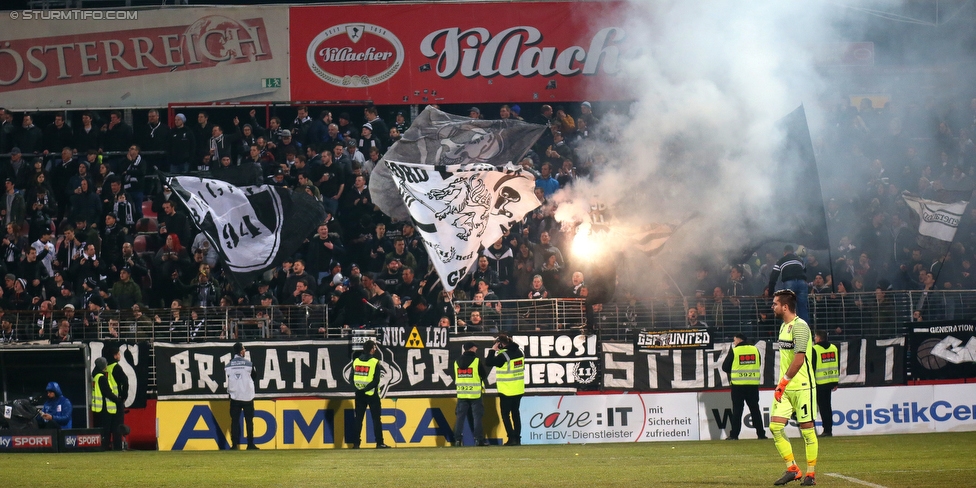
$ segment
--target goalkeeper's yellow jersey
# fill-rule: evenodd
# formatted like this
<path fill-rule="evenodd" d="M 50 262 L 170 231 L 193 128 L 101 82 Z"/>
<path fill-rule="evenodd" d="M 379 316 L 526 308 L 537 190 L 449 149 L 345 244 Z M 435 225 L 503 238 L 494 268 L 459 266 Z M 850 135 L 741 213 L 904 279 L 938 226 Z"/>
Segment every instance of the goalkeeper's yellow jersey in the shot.
<path fill-rule="evenodd" d="M 790 322 L 781 324 L 778 340 L 780 355 L 780 380 L 784 377 L 798 352 L 805 352 L 804 363 L 787 386 L 786 390 L 803 390 L 812 389 L 815 385 L 814 381 L 813 356 L 813 343 L 811 331 L 807 323 L 797 316 Z"/>

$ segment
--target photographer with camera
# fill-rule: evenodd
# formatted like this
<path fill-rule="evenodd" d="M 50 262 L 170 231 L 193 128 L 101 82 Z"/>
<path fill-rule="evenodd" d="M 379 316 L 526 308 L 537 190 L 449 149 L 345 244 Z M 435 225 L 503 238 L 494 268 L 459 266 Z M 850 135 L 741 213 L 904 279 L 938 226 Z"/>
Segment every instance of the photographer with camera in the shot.
<path fill-rule="evenodd" d="M 58 383 L 53 381 L 48 383 L 46 390 L 46 396 L 47 398 L 42 407 L 40 415 L 43 421 L 43 428 L 68 429 L 72 429 L 72 403 L 64 396 Z"/>
<path fill-rule="evenodd" d="M 520 414 L 520 403 L 525 390 L 524 375 L 524 355 L 518 345 L 506 334 L 502 333 L 498 335 L 495 342 L 486 359 L 486 365 L 496 368 L 496 387 L 498 392 L 502 418 L 508 439 L 506 446 L 520 446 L 521 421 Z"/>

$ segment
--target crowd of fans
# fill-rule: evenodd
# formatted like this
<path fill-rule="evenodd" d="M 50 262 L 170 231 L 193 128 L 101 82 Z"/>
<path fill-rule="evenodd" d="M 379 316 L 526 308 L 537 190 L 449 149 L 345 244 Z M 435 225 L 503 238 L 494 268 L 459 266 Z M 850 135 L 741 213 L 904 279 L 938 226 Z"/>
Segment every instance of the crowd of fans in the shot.
<path fill-rule="evenodd" d="M 0 293 L 2 340 L 50 338 L 55 341 L 120 335 L 120 321 L 149 334 L 168 329 L 174 339 L 229 337 L 236 333 L 207 319 L 218 309 L 237 323 L 264 320 L 266 336 L 313 337 L 328 333 L 321 324 L 346 327 L 397 325 L 454 325 L 477 329 L 503 326 L 497 300 L 572 297 L 587 299 L 587 319 L 596 322 L 608 295 L 594 300 L 579 266 L 574 267 L 567 249 L 571 236 L 555 221 L 552 194 L 595 171 L 598 157 L 584 149 L 600 123 L 588 101 L 567 108 L 542 105 L 529 120 L 550 127 L 520 164 L 534 179 L 542 205 L 481 255 L 476 266 L 451 297 L 440 286 L 415 227 L 379 213 L 370 196 L 369 177 L 378 160 L 409 126 L 402 111 L 386 123 L 373 105 L 364 108 L 361 116 L 299 107 L 294 121 L 271 118 L 267 128 L 261 125 L 254 110 L 225 124 L 213 124 L 206 110 L 178 114 L 167 122 L 154 110 L 133 128 L 114 110 L 106 121 L 87 111 L 72 128 L 60 113 L 43 129 L 34 125 L 32 116 L 0 110 L 0 173 L 5 185 L 0 212 L 5 227 Z M 976 131 L 976 101 L 939 112 L 935 106 L 875 107 L 867 98 L 858 104 L 823 104 L 828 126 L 814 142 L 825 190 L 832 248 L 805 254 L 812 315 L 849 328 L 886 318 L 885 294 L 895 290 L 968 290 L 976 288 L 970 268 L 976 255 L 976 209 L 968 212 L 949 253 L 921 248 L 901 191 L 940 201 L 969 200 L 976 163 L 976 149 L 969 135 Z M 327 217 L 292 258 L 253 283 L 240 283 L 227 274 L 217 252 L 192 224 L 185 207 L 155 172 L 205 174 L 237 185 L 268 184 L 312 194 L 327 210 Z M 656 280 L 640 297 L 621 292 L 613 301 L 628 323 L 663 327 L 759 323 L 771 318 L 760 300 L 779 252 L 775 250 L 741 262 L 705 262 L 691 275 Z M 917 320 L 964 313 L 963 305 L 939 298 L 914 309 Z M 494 118 L 521 118 L 519 105 L 503 105 Z M 167 313 L 144 316 L 141 310 L 167 308 Z M 466 116 L 484 118 L 481 108 L 471 107 Z M 483 305 L 461 308 L 451 303 L 465 300 Z M 29 325 L 16 318 L 26 311 L 31 318 Z"/>
<path fill-rule="evenodd" d="M 232 336 L 236 333 L 208 318 L 231 316 L 233 323 L 265 322 L 264 336 L 313 337 L 328 333 L 325 323 L 351 328 L 394 324 L 462 326 L 474 330 L 500 326 L 498 300 L 586 296 L 581 273 L 566 273 L 566 260 L 547 230 L 555 226 L 550 206 L 541 208 L 481 255 L 476 268 L 453 295 L 443 292 L 414 226 L 385 217 L 372 203 L 368 177 L 385 150 L 409 127 L 402 111 L 389 124 L 379 117 L 376 106 L 367 106 L 357 126 L 349 114 L 322 110 L 313 117 L 304 106 L 288 124 L 273 116 L 267 128 L 258 123 L 255 110 L 224 125 L 212 123 L 206 111 L 175 115 L 170 127 L 155 109 L 147 113 L 147 123 L 130 126 L 116 110 L 104 122 L 93 112 L 82 113 L 80 126 L 71 127 L 59 113 L 44 130 L 34 125 L 32 114 L 16 114 L 0 108 L 0 158 L 6 194 L 0 201 L 0 217 L 5 225 L 0 294 L 4 341 L 50 338 L 55 341 L 121 336 L 126 330 L 138 336 L 169 334 L 173 340 Z M 221 179 L 237 185 L 267 184 L 312 194 L 326 208 L 327 216 L 295 255 L 254 283 L 241 283 L 227 273 L 218 253 L 192 224 L 184 204 L 158 176 L 157 170 L 171 174 L 192 173 Z M 577 118 L 545 105 L 534 121 L 551 126 L 522 166 L 537 177 L 537 192 L 542 200 L 577 178 L 577 167 L 585 167 L 572 149 L 597 122 L 588 103 L 583 103 Z M 519 118 L 518 105 L 500 108 L 498 118 Z M 451 304 L 467 298 L 481 305 L 462 308 Z M 142 315 L 142 309 L 168 309 L 164 314 Z M 480 109 L 474 106 L 467 115 L 481 117 Z"/>

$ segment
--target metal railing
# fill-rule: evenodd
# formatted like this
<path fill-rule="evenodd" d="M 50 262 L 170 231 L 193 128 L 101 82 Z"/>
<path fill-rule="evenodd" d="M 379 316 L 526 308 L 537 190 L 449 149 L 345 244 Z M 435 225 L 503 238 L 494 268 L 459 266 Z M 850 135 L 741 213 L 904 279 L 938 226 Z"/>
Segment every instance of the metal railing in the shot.
<path fill-rule="evenodd" d="M 129 310 L 92 313 L 80 310 L 47 312 L 8 310 L 2 313 L 3 322 L 9 322 L 18 342 L 56 340 L 60 320 L 69 320 L 71 340 L 112 340 L 186 342 L 213 340 L 281 340 L 347 337 L 350 329 L 346 324 L 335 322 L 338 315 L 330 305 L 182 308 L 177 311 L 169 309 L 144 309 L 140 315 Z M 606 303 L 587 312 L 581 299 L 507 300 L 489 302 L 455 301 L 455 319 L 452 332 L 507 332 L 562 329 L 585 327 L 599 332 L 604 340 L 629 340 L 635 330 L 660 330 L 689 327 L 688 310 L 693 307 L 699 320 L 714 332 L 716 340 L 731 340 L 732 334 L 741 333 L 757 338 L 772 336 L 778 324 L 772 314 L 771 299 L 762 297 L 680 298 L 671 297 Z M 957 291 L 890 291 L 882 293 L 810 294 L 809 303 L 810 327 L 829 331 L 836 338 L 887 337 L 904 333 L 904 324 L 909 322 L 976 318 L 976 290 Z M 398 313 L 392 326 L 412 326 L 405 313 Z"/>

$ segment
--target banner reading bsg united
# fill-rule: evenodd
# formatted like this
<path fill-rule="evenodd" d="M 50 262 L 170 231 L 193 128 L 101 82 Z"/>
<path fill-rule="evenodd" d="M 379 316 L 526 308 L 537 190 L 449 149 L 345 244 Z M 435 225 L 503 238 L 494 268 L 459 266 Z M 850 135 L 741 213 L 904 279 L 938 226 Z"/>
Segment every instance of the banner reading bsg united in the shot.
<path fill-rule="evenodd" d="M 111 11 L 112 16 L 94 16 L 80 20 L 53 19 L 36 10 L 32 18 L 4 19 L 3 30 L 4 45 L 0 53 L 0 91 L 8 108 L 21 109 L 141 107 L 164 107 L 171 102 L 207 102 L 227 100 L 289 100 L 287 9 L 281 7 L 205 8 L 186 7 L 175 9 L 148 9 Z"/>
<path fill-rule="evenodd" d="M 685 349 L 642 349 L 635 343 L 603 343 L 601 347 L 602 357 L 602 386 L 607 389 L 622 389 L 642 391 L 682 391 L 726 388 L 730 386 L 728 377 L 721 367 L 731 347 L 731 343 L 716 343 L 707 348 Z M 867 339 L 835 342 L 839 349 L 840 381 L 841 385 L 878 386 L 904 384 L 905 376 L 905 337 L 888 339 Z M 774 387 L 780 371 L 778 346 L 774 342 L 760 341 L 756 344 L 762 357 L 761 386 Z"/>
<path fill-rule="evenodd" d="M 938 322 L 925 322 L 911 324 L 910 330 L 911 374 L 914 379 L 959 379 L 976 377 L 976 322 L 968 321 L 942 321 Z"/>
<path fill-rule="evenodd" d="M 318 100 L 326 93 L 331 100 L 370 100 L 378 104 L 474 103 L 528 101 L 625 100 L 616 80 L 622 76 L 623 62 L 641 47 L 629 40 L 624 26 L 627 5 L 623 2 L 435 2 L 416 4 L 369 4 L 361 5 L 294 7 L 290 9 L 292 99 Z"/>

